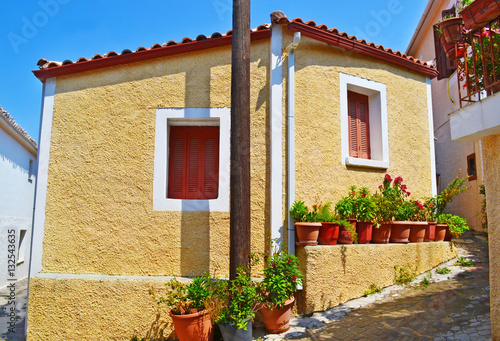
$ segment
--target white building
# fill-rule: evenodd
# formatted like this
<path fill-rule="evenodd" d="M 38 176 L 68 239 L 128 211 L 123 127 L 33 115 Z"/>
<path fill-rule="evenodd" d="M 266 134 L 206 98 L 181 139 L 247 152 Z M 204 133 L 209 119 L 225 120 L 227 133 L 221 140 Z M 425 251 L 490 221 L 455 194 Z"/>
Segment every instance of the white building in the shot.
<path fill-rule="evenodd" d="M 37 163 L 37 143 L 26 132 L 23 128 L 18 125 L 8 113 L 0 107 L 0 246 L 0 288 L 8 285 L 10 281 L 22 279 L 28 277 L 31 234 Z"/>

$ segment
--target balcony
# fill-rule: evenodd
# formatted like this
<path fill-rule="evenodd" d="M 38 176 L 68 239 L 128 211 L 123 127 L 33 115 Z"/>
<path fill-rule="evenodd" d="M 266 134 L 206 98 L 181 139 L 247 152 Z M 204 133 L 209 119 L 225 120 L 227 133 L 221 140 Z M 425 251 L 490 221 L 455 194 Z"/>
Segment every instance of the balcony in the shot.
<path fill-rule="evenodd" d="M 482 23 L 476 20 L 469 26 L 470 30 L 463 35 L 463 39 L 455 44 L 456 61 L 460 109 L 450 114 L 451 140 L 464 141 L 477 141 L 481 138 L 489 135 L 500 134 L 500 7 L 496 7 L 488 17 L 495 19 Z M 468 28 L 467 20 L 461 12 L 465 22 L 465 27 Z M 477 3 L 483 2 L 476 0 Z"/>

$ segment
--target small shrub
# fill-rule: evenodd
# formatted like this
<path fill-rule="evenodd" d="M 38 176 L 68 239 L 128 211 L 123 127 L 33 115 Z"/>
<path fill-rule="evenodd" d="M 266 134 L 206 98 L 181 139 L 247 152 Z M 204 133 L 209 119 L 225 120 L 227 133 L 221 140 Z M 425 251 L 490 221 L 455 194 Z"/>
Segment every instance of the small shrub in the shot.
<path fill-rule="evenodd" d="M 408 284 L 412 282 L 416 277 L 416 272 L 417 268 L 412 269 L 409 265 L 407 268 L 395 266 L 395 283 L 401 285 Z"/>
<path fill-rule="evenodd" d="M 463 257 L 458 257 L 457 261 L 453 264 L 456 265 L 458 265 L 464 267 L 470 267 L 474 266 L 474 261 L 471 259 L 467 259 Z"/>
<path fill-rule="evenodd" d="M 426 277 L 419 283 L 418 288 L 422 289 L 426 289 L 429 285 L 431 283 L 429 278 Z"/>
<path fill-rule="evenodd" d="M 383 290 L 375 284 L 371 284 L 369 288 L 370 289 L 365 290 L 364 295 L 365 296 L 371 295 L 372 294 L 379 293 Z"/>
<path fill-rule="evenodd" d="M 441 268 L 437 268 L 436 270 L 436 273 L 443 275 L 448 274 L 452 271 L 449 268 L 445 267 Z"/>

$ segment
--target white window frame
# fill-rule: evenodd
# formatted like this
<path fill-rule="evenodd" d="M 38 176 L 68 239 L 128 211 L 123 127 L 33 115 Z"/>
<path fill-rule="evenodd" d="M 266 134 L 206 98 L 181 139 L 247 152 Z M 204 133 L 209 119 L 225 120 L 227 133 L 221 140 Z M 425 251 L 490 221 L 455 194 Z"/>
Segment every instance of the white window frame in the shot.
<path fill-rule="evenodd" d="M 389 152 L 388 133 L 387 110 L 387 92 L 385 84 L 354 76 L 346 74 L 340 73 L 340 90 L 341 136 L 341 150 L 342 164 L 349 166 L 364 167 L 382 169 L 389 169 Z M 348 91 L 352 91 L 358 93 L 368 96 L 369 106 L 370 151 L 370 159 L 357 158 L 349 156 L 349 136 L 348 113 Z"/>
<path fill-rule="evenodd" d="M 164 211 L 229 211 L 230 149 L 230 108 L 163 108 L 156 111 L 155 150 L 154 162 L 153 205 L 153 210 Z M 220 129 L 219 144 L 219 179 L 218 198 L 214 199 L 199 200 L 185 199 L 173 199 L 167 197 L 168 191 L 168 171 L 169 127 L 173 125 L 210 126 L 219 125 Z"/>

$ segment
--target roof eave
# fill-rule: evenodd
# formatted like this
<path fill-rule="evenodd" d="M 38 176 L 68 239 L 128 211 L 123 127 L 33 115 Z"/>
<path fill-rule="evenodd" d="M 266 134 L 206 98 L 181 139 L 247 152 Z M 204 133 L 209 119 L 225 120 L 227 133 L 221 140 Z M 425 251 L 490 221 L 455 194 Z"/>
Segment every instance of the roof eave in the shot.
<path fill-rule="evenodd" d="M 34 144 L 13 127 L 9 121 L 4 117 L 0 114 L 0 128 L 2 128 L 9 135 L 19 143 L 27 150 L 33 155 L 36 157 L 37 155 L 37 146 L 33 145 Z"/>
<path fill-rule="evenodd" d="M 49 78 L 107 67 L 112 66 L 146 60 L 183 53 L 230 45 L 232 41 L 232 35 L 226 35 L 222 37 L 206 39 L 207 40 L 194 41 L 172 45 L 165 46 L 126 54 L 103 58 L 93 59 L 55 67 L 37 70 L 33 71 L 34 75 L 42 82 Z M 270 28 L 251 32 L 251 41 L 269 38 L 271 34 Z"/>
<path fill-rule="evenodd" d="M 322 42 L 364 55 L 395 64 L 420 73 L 424 74 L 432 79 L 437 76 L 438 72 L 437 70 L 425 65 L 417 63 L 402 56 L 371 46 L 362 43 L 339 35 L 333 34 L 327 31 L 299 22 L 290 22 L 287 26 L 288 30 L 295 32 L 301 32 L 303 35 Z"/>

